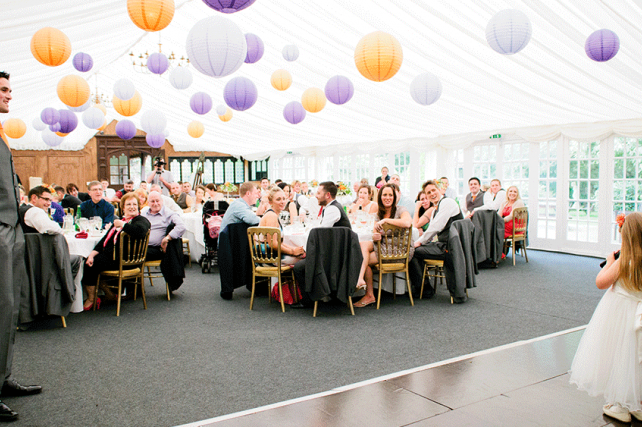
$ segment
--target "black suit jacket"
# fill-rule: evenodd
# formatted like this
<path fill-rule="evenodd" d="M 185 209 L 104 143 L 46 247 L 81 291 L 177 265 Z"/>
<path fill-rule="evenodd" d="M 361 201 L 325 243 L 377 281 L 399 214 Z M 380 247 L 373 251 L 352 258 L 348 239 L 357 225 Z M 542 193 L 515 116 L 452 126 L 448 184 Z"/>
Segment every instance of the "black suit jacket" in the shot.
<path fill-rule="evenodd" d="M 138 215 L 123 226 L 123 231 L 129 235 L 136 239 L 143 239 L 151 227 L 149 220 L 142 215 Z M 120 233 L 115 243 L 112 235 L 105 245 L 105 241 L 110 231 L 114 226 L 112 224 L 103 237 L 95 246 L 94 250 L 107 256 L 111 256 L 118 261 L 119 255 L 119 247 Z"/>
<path fill-rule="evenodd" d="M 247 233 L 247 229 L 253 225 L 244 223 L 236 223 L 227 225 L 218 238 L 218 261 L 221 284 L 221 292 L 232 292 L 236 289 L 244 285 L 251 291 L 252 275 L 252 262 Z"/>

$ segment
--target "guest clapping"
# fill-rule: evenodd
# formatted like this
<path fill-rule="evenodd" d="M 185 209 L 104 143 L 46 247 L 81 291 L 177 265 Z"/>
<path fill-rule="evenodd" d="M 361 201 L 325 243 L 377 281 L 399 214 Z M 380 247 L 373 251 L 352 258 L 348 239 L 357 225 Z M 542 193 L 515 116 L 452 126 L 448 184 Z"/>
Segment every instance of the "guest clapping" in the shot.
<path fill-rule="evenodd" d="M 360 242 L 363 257 L 363 261 L 357 287 L 366 287 L 366 293 L 362 299 L 353 305 L 354 307 L 361 308 L 372 304 L 376 301 L 373 290 L 373 275 L 371 266 L 378 263 L 378 255 L 375 249 L 374 242 L 381 241 L 382 225 L 388 223 L 397 226 L 406 228 L 411 226 L 412 220 L 409 213 L 403 206 L 397 205 L 397 195 L 393 184 L 385 184 L 379 192 L 378 201 L 378 210 L 373 232 L 373 241 L 368 241 Z M 412 258 L 414 250 L 411 243 L 409 258 Z"/>
<path fill-rule="evenodd" d="M 360 185 L 357 191 L 358 199 L 351 205 L 349 213 L 355 213 L 359 211 L 365 212 L 369 214 L 373 214 L 377 212 L 377 203 L 371 200 L 372 194 L 372 188 L 367 185 Z"/>

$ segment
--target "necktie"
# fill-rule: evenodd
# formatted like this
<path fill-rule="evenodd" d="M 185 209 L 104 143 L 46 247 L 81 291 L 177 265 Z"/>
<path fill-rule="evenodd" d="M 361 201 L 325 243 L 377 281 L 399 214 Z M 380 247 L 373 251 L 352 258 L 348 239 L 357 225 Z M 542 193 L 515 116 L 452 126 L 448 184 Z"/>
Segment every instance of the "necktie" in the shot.
<path fill-rule="evenodd" d="M 323 211 L 323 207 L 321 207 L 319 212 L 318 216 L 322 216 Z"/>
<path fill-rule="evenodd" d="M 7 138 L 4 132 L 2 125 L 0 123 L 0 137 L 10 150 L 10 146 Z"/>

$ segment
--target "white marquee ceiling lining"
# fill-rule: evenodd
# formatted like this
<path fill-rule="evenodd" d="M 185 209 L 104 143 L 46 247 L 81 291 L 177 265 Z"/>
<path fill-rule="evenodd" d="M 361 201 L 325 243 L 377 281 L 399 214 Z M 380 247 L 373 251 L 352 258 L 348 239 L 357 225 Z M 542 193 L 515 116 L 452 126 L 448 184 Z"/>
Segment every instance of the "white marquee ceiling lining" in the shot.
<path fill-rule="evenodd" d="M 254 159 L 293 151 L 307 154 L 387 151 L 405 146 L 457 148 L 496 133 L 515 133 L 529 140 L 552 129 L 584 129 L 583 134 L 599 128 L 589 138 L 625 122 L 629 137 L 641 133 L 642 104 L 638 101 L 642 88 L 642 31 L 633 23 L 642 22 L 642 10 L 637 1 L 529 1 L 443 2 L 388 0 L 356 2 L 317 0 L 284 3 L 273 0 L 259 0 L 244 11 L 226 16 L 246 32 L 257 34 L 265 44 L 265 56 L 256 64 L 244 64 L 235 74 L 219 79 L 205 76 L 190 66 L 195 83 L 183 92 L 172 88 L 166 76 L 135 73 L 128 52 L 158 51 L 159 34 L 141 31 L 128 17 L 125 0 L 91 1 L 30 1 L 19 3 L 2 1 L 4 30 L 0 42 L 6 59 L 0 68 L 10 72 L 14 97 L 8 117 L 20 117 L 28 125 L 27 135 L 10 143 L 15 149 L 48 149 L 30 123 L 46 107 L 65 108 L 56 95 L 56 82 L 69 73 L 87 78 L 92 88 L 111 97 L 115 80 L 124 77 L 131 79 L 143 98 L 143 110 L 131 119 L 140 127 L 141 113 L 154 107 L 167 115 L 170 142 L 179 151 L 219 151 Z M 354 48 L 363 36 L 378 29 L 394 35 L 403 46 L 404 60 L 398 74 L 386 82 L 374 83 L 361 76 L 354 65 Z M 356 89 L 353 99 L 341 106 L 328 103 L 320 113 L 308 113 L 302 124 L 290 125 L 282 116 L 283 107 L 310 87 L 323 88 L 328 79 L 337 73 L 350 77 Z M 44 26 L 55 26 L 70 37 L 74 54 L 81 51 L 92 55 L 95 67 L 88 73 L 77 73 L 70 60 L 58 67 L 47 67 L 34 60 L 29 47 L 31 35 Z M 502 56 L 486 45 L 485 28 L 492 15 L 506 8 L 519 9 L 529 17 L 534 31 L 529 45 L 516 55 Z M 185 41 L 190 28 L 203 17 L 220 15 L 199 0 L 177 0 L 174 20 L 160 35 L 164 53 L 185 54 Z M 258 103 L 224 123 L 215 114 L 215 106 L 221 103 L 224 84 L 235 76 L 246 76 L 258 86 Z M 597 64 L 584 53 L 585 38 L 600 27 L 616 31 L 622 46 L 613 60 Z M 414 102 L 408 93 L 412 78 L 428 70 L 442 79 L 443 95 L 435 104 L 425 107 Z M 213 96 L 214 110 L 202 117 L 189 109 L 189 97 L 202 90 Z M 58 149 L 80 150 L 95 132 L 81 124 Z M 281 93 L 270 85 L 270 74 L 283 67 L 293 75 L 293 86 Z M 285 44 L 297 44 L 301 55 L 296 62 L 286 62 L 280 53 Z M 205 134 L 197 140 L 187 134 L 187 124 L 198 119 L 205 125 Z M 108 119 L 124 119 L 112 109 L 108 109 Z M 614 122 L 591 125 L 581 123 Z"/>

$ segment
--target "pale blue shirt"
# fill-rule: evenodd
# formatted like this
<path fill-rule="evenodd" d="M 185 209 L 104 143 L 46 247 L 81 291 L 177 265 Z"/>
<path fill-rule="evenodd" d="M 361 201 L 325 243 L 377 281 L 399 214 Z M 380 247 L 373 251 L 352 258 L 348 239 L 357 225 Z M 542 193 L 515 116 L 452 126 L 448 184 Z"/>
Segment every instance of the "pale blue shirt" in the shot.
<path fill-rule="evenodd" d="M 249 204 L 243 198 L 238 198 L 232 202 L 224 214 L 220 229 L 221 234 L 227 225 L 237 223 L 246 223 L 253 226 L 258 225 L 260 221 L 259 217 L 253 212 Z"/>

